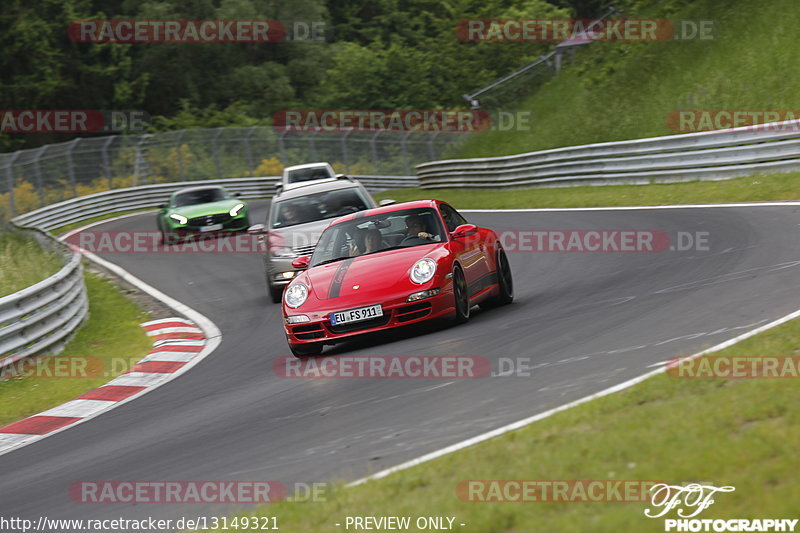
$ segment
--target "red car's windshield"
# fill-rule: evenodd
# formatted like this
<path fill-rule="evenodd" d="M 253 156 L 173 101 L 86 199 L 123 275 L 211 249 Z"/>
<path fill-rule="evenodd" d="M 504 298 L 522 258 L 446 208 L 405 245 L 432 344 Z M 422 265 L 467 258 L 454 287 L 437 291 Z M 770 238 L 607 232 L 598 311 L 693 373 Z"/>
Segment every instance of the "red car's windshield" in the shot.
<path fill-rule="evenodd" d="M 378 215 L 357 218 L 331 226 L 324 231 L 316 247 L 310 265 L 314 266 L 347 258 L 381 252 L 392 249 L 443 242 L 447 239 L 438 214 L 433 208 L 416 208 L 394 211 Z"/>

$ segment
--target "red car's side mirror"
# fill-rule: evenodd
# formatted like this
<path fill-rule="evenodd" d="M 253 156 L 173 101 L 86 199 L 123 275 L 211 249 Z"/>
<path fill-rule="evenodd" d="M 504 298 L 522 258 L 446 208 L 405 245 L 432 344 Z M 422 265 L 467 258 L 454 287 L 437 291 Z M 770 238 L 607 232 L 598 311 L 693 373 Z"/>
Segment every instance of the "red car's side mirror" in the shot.
<path fill-rule="evenodd" d="M 301 270 L 307 269 L 310 261 L 310 256 L 302 256 L 297 258 L 292 261 L 292 267 Z"/>
<path fill-rule="evenodd" d="M 478 227 L 473 224 L 464 224 L 455 228 L 455 229 L 451 234 L 452 239 L 458 239 L 476 234 L 478 231 Z"/>

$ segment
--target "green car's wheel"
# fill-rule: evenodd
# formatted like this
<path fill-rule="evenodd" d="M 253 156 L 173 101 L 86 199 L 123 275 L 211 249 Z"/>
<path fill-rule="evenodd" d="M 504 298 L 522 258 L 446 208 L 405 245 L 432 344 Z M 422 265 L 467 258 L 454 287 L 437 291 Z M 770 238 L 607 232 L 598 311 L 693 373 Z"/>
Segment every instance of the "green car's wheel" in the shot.
<path fill-rule="evenodd" d="M 169 232 L 161 231 L 161 243 L 165 246 L 175 244 L 178 242 L 178 236 L 173 232 Z"/>

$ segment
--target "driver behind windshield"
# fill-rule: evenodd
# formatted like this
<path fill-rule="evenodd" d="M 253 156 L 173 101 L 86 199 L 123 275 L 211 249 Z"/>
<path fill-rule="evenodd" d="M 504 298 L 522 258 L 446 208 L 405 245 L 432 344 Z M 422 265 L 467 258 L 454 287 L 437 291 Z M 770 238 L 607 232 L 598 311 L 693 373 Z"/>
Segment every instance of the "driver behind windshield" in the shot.
<path fill-rule="evenodd" d="M 433 235 L 425 231 L 424 224 L 421 217 L 418 215 L 413 214 L 407 216 L 405 220 L 407 231 L 406 238 L 418 238 L 430 240 L 436 240 Z"/>

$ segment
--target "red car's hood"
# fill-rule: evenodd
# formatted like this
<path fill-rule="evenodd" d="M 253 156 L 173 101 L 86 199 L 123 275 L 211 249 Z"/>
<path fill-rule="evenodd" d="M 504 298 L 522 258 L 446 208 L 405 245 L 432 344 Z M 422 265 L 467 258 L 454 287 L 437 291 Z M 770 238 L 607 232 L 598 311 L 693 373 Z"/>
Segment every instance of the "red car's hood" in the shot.
<path fill-rule="evenodd" d="M 443 244 L 435 245 L 422 245 L 361 256 L 312 268 L 306 272 L 314 294 L 318 299 L 341 298 L 349 298 L 355 301 L 365 298 L 384 296 L 390 291 L 413 287 L 409 277 L 409 272 L 417 260 L 427 256 L 434 257 L 438 256 L 435 250 Z"/>

